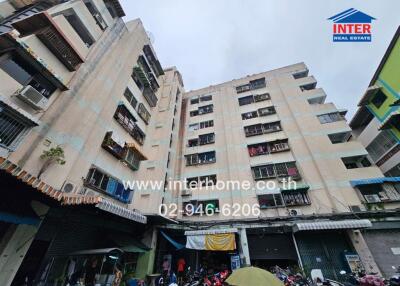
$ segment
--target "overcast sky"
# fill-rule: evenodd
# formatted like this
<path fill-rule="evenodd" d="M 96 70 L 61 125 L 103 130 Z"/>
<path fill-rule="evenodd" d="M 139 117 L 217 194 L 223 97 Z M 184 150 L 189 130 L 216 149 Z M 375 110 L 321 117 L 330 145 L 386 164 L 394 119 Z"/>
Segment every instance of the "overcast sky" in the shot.
<path fill-rule="evenodd" d="M 141 17 L 146 29 L 151 33 L 156 52 L 163 67 L 176 66 L 182 74 L 186 91 L 196 89 L 252 74 L 304 61 L 310 70 L 310 75 L 314 75 L 318 82 L 318 87 L 323 87 L 328 96 L 327 102 L 334 102 L 340 108 L 347 108 L 349 112 L 346 118 L 350 119 L 356 108 L 356 104 L 366 88 L 400 22 L 400 0 L 304 0 L 300 1 L 276 0 L 120 0 L 126 13 L 125 21 Z M 376 18 L 373 23 L 371 43 L 332 43 L 332 25 L 328 18 L 349 8 L 354 8 Z"/>

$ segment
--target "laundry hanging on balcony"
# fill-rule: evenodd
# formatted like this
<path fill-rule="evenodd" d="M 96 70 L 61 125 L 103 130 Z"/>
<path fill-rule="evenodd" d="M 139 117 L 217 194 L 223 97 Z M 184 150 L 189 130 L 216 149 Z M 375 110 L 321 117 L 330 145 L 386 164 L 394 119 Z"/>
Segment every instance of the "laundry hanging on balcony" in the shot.
<path fill-rule="evenodd" d="M 187 237 L 186 248 L 191 249 L 201 250 L 220 251 L 230 251 L 236 249 L 235 232 L 238 230 L 235 229 L 227 229 L 223 230 L 219 230 L 199 231 L 188 231 L 184 233 Z"/>

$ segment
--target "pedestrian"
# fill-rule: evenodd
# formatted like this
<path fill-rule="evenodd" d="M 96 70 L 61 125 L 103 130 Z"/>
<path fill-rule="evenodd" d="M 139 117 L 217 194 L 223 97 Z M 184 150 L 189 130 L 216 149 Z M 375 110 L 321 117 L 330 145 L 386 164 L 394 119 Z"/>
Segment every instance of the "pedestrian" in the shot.
<path fill-rule="evenodd" d="M 112 286 L 119 286 L 122 280 L 122 273 L 118 268 L 117 266 L 114 266 L 114 280 Z"/>
<path fill-rule="evenodd" d="M 179 282 L 178 284 L 183 282 L 183 280 L 185 268 L 186 263 L 183 257 L 182 257 L 178 260 L 177 265 L 177 270 L 178 282 Z"/>

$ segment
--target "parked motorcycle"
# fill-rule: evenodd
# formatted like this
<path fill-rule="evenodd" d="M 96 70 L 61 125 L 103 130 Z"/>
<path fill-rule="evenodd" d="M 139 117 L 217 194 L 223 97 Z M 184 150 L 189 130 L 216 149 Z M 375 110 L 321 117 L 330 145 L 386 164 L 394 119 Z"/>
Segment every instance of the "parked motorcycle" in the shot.
<path fill-rule="evenodd" d="M 395 266 L 392 266 L 393 269 L 396 270 L 396 273 L 390 277 L 389 281 L 389 285 L 392 286 L 400 286 L 400 264 L 397 268 L 397 270 Z"/>

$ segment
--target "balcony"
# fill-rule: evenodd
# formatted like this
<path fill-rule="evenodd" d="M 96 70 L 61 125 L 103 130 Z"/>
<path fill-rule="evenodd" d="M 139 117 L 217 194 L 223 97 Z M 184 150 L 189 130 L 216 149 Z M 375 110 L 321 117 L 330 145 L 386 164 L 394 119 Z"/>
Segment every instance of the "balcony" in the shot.
<path fill-rule="evenodd" d="M 155 107 L 157 103 L 158 100 L 155 94 L 153 89 L 154 87 L 154 83 L 151 78 L 148 78 L 148 77 L 143 69 L 138 65 L 133 68 L 133 72 L 132 77 L 138 86 L 142 91 L 145 98 L 151 107 Z"/>
<path fill-rule="evenodd" d="M 129 111 L 122 103 L 121 105 L 119 105 L 114 115 L 114 117 L 119 123 L 140 145 L 144 145 L 145 136 L 144 132 L 139 128 L 135 122 L 137 121 Z"/>
<path fill-rule="evenodd" d="M 21 33 L 20 37 L 23 37 L 35 34 L 43 43 L 58 59 L 69 71 L 75 71 L 84 60 L 82 57 L 62 31 L 60 27 L 56 24 L 47 12 L 42 12 L 19 21 L 12 23 L 13 27 Z"/>
<path fill-rule="evenodd" d="M 17 40 L 17 36 L 13 33 L 6 33 L 0 35 L 0 53 L 4 53 L 8 52 L 13 54 L 20 60 L 31 66 L 31 69 L 35 70 L 37 75 L 41 78 L 44 78 L 45 80 L 50 82 L 50 84 L 62 90 L 66 90 L 68 89 L 62 78 L 53 72 L 52 68 L 41 58 L 37 56 L 30 46 L 23 42 Z M 44 81 L 35 80 L 35 82 L 39 83 Z M 31 83 L 34 85 L 34 82 Z"/>
<path fill-rule="evenodd" d="M 270 154 L 287 151 L 291 150 L 290 149 L 287 138 L 283 140 L 278 140 L 270 142 L 261 143 L 249 145 L 247 148 L 250 156 L 251 157 Z"/>
<path fill-rule="evenodd" d="M 135 171 L 139 169 L 140 161 L 147 160 L 147 158 L 140 150 L 136 144 L 132 142 L 128 144 L 115 135 L 115 133 L 109 130 L 106 134 L 101 146 L 112 155 L 116 158 L 120 160 L 126 165 L 130 168 Z"/>
<path fill-rule="evenodd" d="M 298 180 L 302 178 L 301 177 L 295 162 L 287 162 L 283 163 L 270 164 L 255 166 L 251 167 L 253 175 L 254 180 L 261 180 L 279 178 L 290 178 L 294 180 Z"/>
<path fill-rule="evenodd" d="M 216 156 L 215 151 L 209 151 L 211 152 L 207 152 L 195 154 L 185 155 L 186 162 L 186 166 L 202 165 L 207 164 L 215 163 L 216 161 Z"/>
<path fill-rule="evenodd" d="M 236 87 L 236 92 L 238 93 L 242 93 L 247 91 L 254 90 L 266 87 L 266 83 L 265 78 L 262 78 L 254 80 L 251 81 L 247 84 L 241 85 Z"/>
<path fill-rule="evenodd" d="M 154 53 L 150 45 L 145 45 L 143 49 L 144 55 L 145 53 L 146 58 L 152 67 L 153 70 L 157 77 L 161 76 L 159 75 L 164 75 L 164 72 L 162 68 L 160 63 Z"/>
<path fill-rule="evenodd" d="M 247 137 L 255 136 L 263 134 L 273 133 L 274 132 L 278 132 L 282 130 L 281 125 L 279 121 L 276 122 L 268 123 L 252 125 L 244 127 L 245 135 Z"/>

